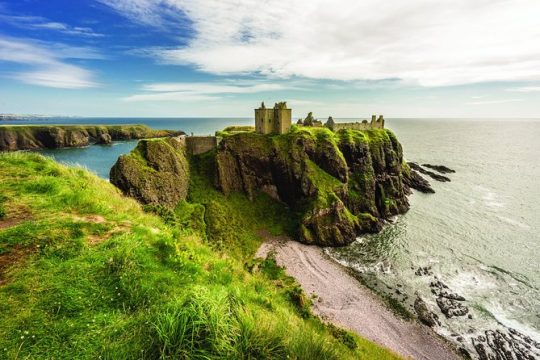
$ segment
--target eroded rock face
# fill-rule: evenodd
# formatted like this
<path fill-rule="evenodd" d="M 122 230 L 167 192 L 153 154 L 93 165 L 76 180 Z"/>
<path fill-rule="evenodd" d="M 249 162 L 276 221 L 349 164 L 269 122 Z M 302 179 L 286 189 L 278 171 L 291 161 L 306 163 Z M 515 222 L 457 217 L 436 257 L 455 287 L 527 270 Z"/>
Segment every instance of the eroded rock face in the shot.
<path fill-rule="evenodd" d="M 428 306 L 422 298 L 417 297 L 414 303 L 414 309 L 416 312 L 420 321 L 429 327 L 433 327 L 440 324 L 439 320 L 437 315 L 430 310 Z"/>
<path fill-rule="evenodd" d="M 52 126 L 0 126 L 0 151 L 30 150 L 35 149 L 48 148 L 81 147 L 96 143 L 107 144 L 114 140 L 124 140 L 150 138 L 177 136 L 184 133 L 179 131 L 159 130 L 154 130 L 144 125 L 98 126 L 74 125 L 58 126 L 54 125 Z"/>
<path fill-rule="evenodd" d="M 393 134 L 387 130 L 357 131 L 347 130 L 334 133 L 326 129 L 321 129 L 316 133 L 297 131 L 284 135 L 271 137 L 257 134 L 239 134 L 223 139 L 217 151 L 217 185 L 226 194 L 234 191 L 243 192 L 252 197 L 259 191 L 263 191 L 285 203 L 299 214 L 298 240 L 306 243 L 327 246 L 338 246 L 345 245 L 355 240 L 359 233 L 380 231 L 383 219 L 406 212 L 409 206 L 407 199 L 408 188 L 404 183 L 402 147 Z"/>
<path fill-rule="evenodd" d="M 178 202 L 186 198 L 189 182 L 189 165 L 186 155 L 185 144 L 178 138 L 167 138 L 165 139 L 141 140 L 135 149 L 129 155 L 122 155 L 111 169 L 110 174 L 110 181 L 127 195 L 135 198 L 144 204 L 161 205 L 172 208 L 176 206 Z"/>
<path fill-rule="evenodd" d="M 112 143 L 112 138 L 110 134 L 106 133 L 100 135 L 97 141 L 97 145 L 98 144 L 108 145 Z"/>

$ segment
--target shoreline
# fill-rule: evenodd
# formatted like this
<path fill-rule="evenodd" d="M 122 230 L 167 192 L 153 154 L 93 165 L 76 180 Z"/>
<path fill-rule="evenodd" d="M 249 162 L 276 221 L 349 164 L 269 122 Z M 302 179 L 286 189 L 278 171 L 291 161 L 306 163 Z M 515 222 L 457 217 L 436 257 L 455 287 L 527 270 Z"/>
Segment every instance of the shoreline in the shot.
<path fill-rule="evenodd" d="M 256 257 L 265 257 L 270 253 L 274 253 L 278 264 L 284 267 L 288 275 L 293 276 L 308 296 L 316 295 L 313 305 L 313 310 L 321 319 L 342 327 L 383 346 L 406 358 L 423 359 L 461 359 L 456 351 L 452 349 L 448 343 L 429 328 L 416 322 L 405 321 L 392 312 L 375 294 L 347 272 L 343 266 L 328 258 L 319 247 L 301 244 L 285 236 L 273 236 L 267 233 L 261 234 L 265 240 L 256 253 Z"/>

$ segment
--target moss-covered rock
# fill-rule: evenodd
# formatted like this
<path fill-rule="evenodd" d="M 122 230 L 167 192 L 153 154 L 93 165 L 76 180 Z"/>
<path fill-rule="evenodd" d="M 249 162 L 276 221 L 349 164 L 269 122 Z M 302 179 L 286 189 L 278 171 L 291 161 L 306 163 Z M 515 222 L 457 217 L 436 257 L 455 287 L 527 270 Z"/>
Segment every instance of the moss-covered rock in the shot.
<path fill-rule="evenodd" d="M 127 195 L 135 198 L 144 204 L 161 205 L 171 208 L 177 207 L 178 202 L 186 198 L 189 182 L 189 165 L 186 155 L 185 144 L 178 138 L 168 138 L 164 139 L 141 140 L 135 149 L 129 154 L 120 157 L 110 171 L 110 181 Z"/>
<path fill-rule="evenodd" d="M 353 241 L 359 233 L 380 231 L 382 219 L 407 211 L 409 205 L 407 200 L 408 188 L 404 186 L 402 169 L 403 159 L 402 148 L 394 134 L 388 130 L 374 130 L 366 131 L 344 130 L 335 133 L 325 128 L 302 129 L 294 128 L 290 133 L 283 135 L 238 134 L 225 138 L 221 143 L 216 154 L 217 174 L 217 185 L 226 194 L 233 192 L 243 192 L 252 197 L 260 190 L 285 203 L 299 215 L 298 239 L 306 243 L 328 246 L 345 245 Z"/>

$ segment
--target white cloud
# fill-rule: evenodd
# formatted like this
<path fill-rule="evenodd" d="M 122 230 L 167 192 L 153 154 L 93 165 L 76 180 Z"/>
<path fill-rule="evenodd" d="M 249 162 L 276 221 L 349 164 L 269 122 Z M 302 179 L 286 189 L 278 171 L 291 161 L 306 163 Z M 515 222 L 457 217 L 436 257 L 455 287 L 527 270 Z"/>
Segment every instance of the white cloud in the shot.
<path fill-rule="evenodd" d="M 301 76 L 311 78 L 346 80 L 364 80 L 397 79 L 428 86 L 451 85 L 495 81 L 522 81 L 540 80 L 540 27 L 538 21 L 540 2 L 536 0 L 444 0 L 440 1 L 416 0 L 397 2 L 382 2 L 378 0 L 292 0 L 268 3 L 257 0 L 100 0 L 131 19 L 148 24 L 161 24 L 170 21 L 173 10 L 192 20 L 193 34 L 187 46 L 174 49 L 152 50 L 161 60 L 173 64 L 187 64 L 209 73 L 228 74 L 259 73 L 276 77 Z"/>
<path fill-rule="evenodd" d="M 251 85 L 238 84 L 234 85 L 225 80 L 224 83 L 160 83 L 146 84 L 141 88 L 148 93 L 132 95 L 122 99 L 126 101 L 198 101 L 217 99 L 226 94 L 244 94 L 264 92 L 278 91 L 291 88 L 280 84 L 262 83 Z"/>
<path fill-rule="evenodd" d="M 520 87 L 507 89 L 507 91 L 516 92 L 528 93 L 533 92 L 540 92 L 540 86 L 523 86 L 525 87 Z"/>
<path fill-rule="evenodd" d="M 26 83 L 36 85 L 57 88 L 66 88 L 71 89 L 95 87 L 99 85 L 94 80 L 91 72 L 81 67 L 67 63 L 62 59 L 69 58 L 95 58 L 97 53 L 90 51 L 84 51 L 83 48 L 75 48 L 71 49 L 67 46 L 58 44 L 53 44 L 49 47 L 42 42 L 37 42 L 12 38 L 0 37 L 0 61 L 10 62 L 22 65 L 30 69 L 24 70 L 20 70 L 6 75 L 7 76 Z"/>
<path fill-rule="evenodd" d="M 14 26 L 25 29 L 48 30 L 57 31 L 65 34 L 78 36 L 91 37 L 101 37 L 105 35 L 96 32 L 90 27 L 73 26 L 63 23 L 51 21 L 46 18 L 39 16 L 33 16 L 13 15 L 5 12 L 0 14 L 0 20 Z"/>
<path fill-rule="evenodd" d="M 178 102 L 203 101 L 219 99 L 219 97 L 215 96 L 192 94 L 188 92 L 166 92 L 162 93 L 154 93 L 138 94 L 129 96 L 121 99 L 128 102 L 157 101 L 171 101 Z"/>
<path fill-rule="evenodd" d="M 233 93 L 249 93 L 265 91 L 272 91 L 281 90 L 285 88 L 283 85 L 277 84 L 271 84 L 265 83 L 247 86 L 228 85 L 207 83 L 156 83 L 152 84 L 144 85 L 143 89 L 149 91 L 161 92 L 174 91 L 186 91 L 201 94 Z"/>
<path fill-rule="evenodd" d="M 497 100 L 492 100 L 480 101 L 470 102 L 469 105 L 484 105 L 501 104 L 525 101 L 522 99 L 499 99 Z"/>

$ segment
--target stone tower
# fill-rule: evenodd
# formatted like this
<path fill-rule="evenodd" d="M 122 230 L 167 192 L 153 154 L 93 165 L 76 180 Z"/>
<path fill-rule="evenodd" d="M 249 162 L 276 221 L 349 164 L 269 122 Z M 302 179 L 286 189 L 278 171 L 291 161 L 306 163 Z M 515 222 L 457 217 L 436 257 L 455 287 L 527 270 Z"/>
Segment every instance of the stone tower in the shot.
<path fill-rule="evenodd" d="M 290 128 L 292 119 L 292 110 L 287 108 L 286 102 L 282 102 L 276 103 L 272 109 L 265 108 L 264 101 L 259 108 L 255 110 L 255 128 L 257 133 L 266 134 L 283 134 L 288 132 Z"/>

